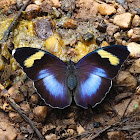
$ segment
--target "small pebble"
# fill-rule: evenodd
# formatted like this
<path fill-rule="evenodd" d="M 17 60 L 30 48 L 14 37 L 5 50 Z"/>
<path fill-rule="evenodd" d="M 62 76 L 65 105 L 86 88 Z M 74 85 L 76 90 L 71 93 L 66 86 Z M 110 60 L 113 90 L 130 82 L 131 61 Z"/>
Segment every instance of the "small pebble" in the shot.
<path fill-rule="evenodd" d="M 50 135 L 46 135 L 45 138 L 47 140 L 56 140 L 57 138 L 58 137 L 54 134 L 48 134 Z"/>
<path fill-rule="evenodd" d="M 100 4 L 98 7 L 98 9 L 102 16 L 103 15 L 109 15 L 117 13 L 116 12 L 116 8 L 115 10 L 114 6 L 111 6 L 107 4 Z"/>
<path fill-rule="evenodd" d="M 60 0 L 52 0 L 50 1 L 54 4 L 52 5 L 57 8 L 61 6 Z"/>
<path fill-rule="evenodd" d="M 21 82 L 18 82 L 8 90 L 8 92 L 10 95 L 10 96 L 16 103 L 24 101 L 24 97 L 22 93 L 20 93 L 19 88 L 21 86 Z"/>
<path fill-rule="evenodd" d="M 132 21 L 132 25 L 135 27 L 136 27 L 140 26 L 140 16 L 136 15 L 135 15 Z"/>
<path fill-rule="evenodd" d="M 38 37 L 45 40 L 51 36 L 53 35 L 53 30 L 52 32 L 53 25 L 51 21 L 47 18 L 40 18 L 42 19 L 38 19 L 34 24 L 35 28 L 35 31 Z"/>
<path fill-rule="evenodd" d="M 35 119 L 37 122 L 41 122 L 45 121 L 45 119 L 47 115 L 47 107 L 45 106 L 37 106 L 37 107 L 33 109 L 33 113 L 35 114 Z"/>
<path fill-rule="evenodd" d="M 135 77 L 134 76 L 129 73 L 131 72 L 124 71 L 120 71 L 117 77 L 116 78 L 117 84 L 124 87 L 127 91 L 131 91 L 135 90 L 137 85 L 137 81 Z"/>
<path fill-rule="evenodd" d="M 134 32 L 134 31 L 135 30 L 131 29 L 127 32 L 127 36 L 130 38 L 131 38 Z"/>
<path fill-rule="evenodd" d="M 100 36 L 96 38 L 96 43 L 99 45 L 104 41 L 105 37 L 104 36 Z"/>
<path fill-rule="evenodd" d="M 77 125 L 77 130 L 78 134 L 81 134 L 85 132 L 85 130 L 80 124 L 78 127 Z"/>
<path fill-rule="evenodd" d="M 39 6 L 35 4 L 31 4 L 27 6 L 25 11 L 26 13 L 26 17 L 29 21 L 30 20 L 34 18 L 37 17 L 38 14 L 40 9 L 40 6 Z"/>
<path fill-rule="evenodd" d="M 68 12 L 66 11 L 71 11 L 72 12 L 75 8 L 75 0 L 61 0 L 61 8 L 62 10 Z"/>
<path fill-rule="evenodd" d="M 116 0 L 116 2 L 117 2 L 123 6 L 124 7 L 127 5 L 125 3 L 127 2 L 124 0 Z"/>
<path fill-rule="evenodd" d="M 134 61 L 134 62 L 131 66 L 129 70 L 131 73 L 135 74 L 139 74 L 140 72 L 140 58 Z"/>
<path fill-rule="evenodd" d="M 129 28 L 132 20 L 133 15 L 130 13 L 122 13 L 124 14 L 116 15 L 114 18 L 113 23 L 121 27 L 122 28 Z"/>
<path fill-rule="evenodd" d="M 114 34 L 115 39 L 119 38 L 120 36 L 120 32 L 118 32 Z"/>
<path fill-rule="evenodd" d="M 115 40 L 114 36 L 106 36 L 106 40 L 109 44 L 113 44 L 114 45 L 116 40 Z"/>
<path fill-rule="evenodd" d="M 65 21 L 63 25 L 64 28 L 68 28 L 75 29 L 77 26 L 77 21 L 72 19 L 69 19 Z"/>
<path fill-rule="evenodd" d="M 98 11 L 98 6 L 99 4 L 94 0 L 82 0 L 78 1 L 76 0 L 76 8 L 77 10 L 75 18 L 84 20 L 95 19 L 93 18 L 97 17 Z"/>
<path fill-rule="evenodd" d="M 13 111 L 12 107 L 6 102 L 4 102 L 2 106 L 2 109 L 6 112 Z"/>
<path fill-rule="evenodd" d="M 122 45 L 127 46 L 128 43 L 124 40 L 122 40 Z"/>
<path fill-rule="evenodd" d="M 9 114 L 8 114 L 10 119 L 15 122 L 18 123 L 23 121 L 22 117 L 17 113 L 13 112 L 9 112 Z"/>
<path fill-rule="evenodd" d="M 45 42 L 45 44 L 46 50 L 50 52 L 51 53 L 56 53 L 61 54 L 62 52 L 62 46 L 63 42 L 61 38 L 58 34 L 54 34 L 48 38 Z"/>
<path fill-rule="evenodd" d="M 125 136 L 123 132 L 119 131 L 111 131 L 113 132 L 109 132 L 108 131 L 107 136 L 109 140 L 125 140 Z"/>
<path fill-rule="evenodd" d="M 46 13 L 50 14 L 51 13 L 52 13 L 54 5 L 51 0 L 43 0 L 43 1 L 40 6 L 40 11 L 45 14 Z"/>
<path fill-rule="evenodd" d="M 120 5 L 118 5 L 117 12 L 118 14 L 122 14 L 126 12 L 124 8 Z"/>
<path fill-rule="evenodd" d="M 33 1 L 35 4 L 40 6 L 42 4 L 43 0 L 33 0 Z"/>
<path fill-rule="evenodd" d="M 3 70 L 4 66 L 4 63 L 2 58 L 0 54 L 0 71 Z"/>
<path fill-rule="evenodd" d="M 105 33 L 106 31 L 107 25 L 104 21 L 104 20 L 100 23 L 99 24 L 97 28 L 99 31 Z"/>
<path fill-rule="evenodd" d="M 140 95 L 140 84 L 136 89 L 136 94 Z M 140 77 L 139 76 L 139 78 L 140 78 Z"/>
<path fill-rule="evenodd" d="M 103 47 L 109 46 L 109 44 L 105 41 L 103 41 L 100 46 Z"/>
<path fill-rule="evenodd" d="M 60 18 L 62 14 L 60 13 L 62 12 L 58 11 L 55 7 L 52 7 L 53 10 L 51 14 L 56 18 Z"/>
<path fill-rule="evenodd" d="M 83 138 L 80 140 L 90 140 L 87 138 Z"/>
<path fill-rule="evenodd" d="M 20 105 L 21 109 L 26 113 L 29 113 L 30 109 L 30 105 L 28 103 L 24 102 L 23 101 Z"/>
<path fill-rule="evenodd" d="M 93 39 L 94 35 L 91 33 L 89 32 L 83 35 L 83 37 L 84 41 L 87 42 L 91 41 Z"/>
<path fill-rule="evenodd" d="M 51 133 L 54 133 L 55 129 L 57 132 L 56 128 L 56 124 L 54 125 L 50 124 L 52 123 L 48 123 L 42 127 L 42 133 L 43 135 Z M 58 131 L 59 131 L 59 130 L 58 129 Z"/>
<path fill-rule="evenodd" d="M 5 10 L 8 9 L 6 7 L 8 6 L 8 1 L 2 0 L 0 0 L 0 9 L 2 9 L 6 8 Z"/>
<path fill-rule="evenodd" d="M 67 129 L 67 131 L 70 136 L 74 134 L 74 130 L 72 129 Z"/>
<path fill-rule="evenodd" d="M 16 138 L 18 134 L 18 132 L 14 127 L 10 121 L 7 120 L 9 119 L 5 119 L 5 120 L 0 121 L 0 139 L 3 140 L 16 140 Z"/>
<path fill-rule="evenodd" d="M 131 41 L 138 42 L 140 41 L 140 28 L 138 27 L 133 29 L 133 33 L 131 39 Z"/>
<path fill-rule="evenodd" d="M 37 104 L 38 102 L 39 97 L 38 96 L 37 94 L 33 94 L 31 97 L 30 102 L 31 100 L 31 103 Z"/>
<path fill-rule="evenodd" d="M 137 131 L 139 132 L 135 132 L 132 136 L 132 139 L 135 140 L 140 140 L 140 131 Z"/>
<path fill-rule="evenodd" d="M 23 6 L 23 1 L 21 0 L 17 0 L 17 5 L 16 6 L 18 10 Z"/>
<path fill-rule="evenodd" d="M 108 25 L 106 31 L 108 34 L 109 35 L 111 36 L 119 30 L 119 26 L 115 25 L 111 23 L 106 24 Z"/>
<path fill-rule="evenodd" d="M 130 56 L 134 58 L 139 58 L 140 56 L 140 44 L 133 42 L 132 42 L 127 45 L 130 52 Z"/>

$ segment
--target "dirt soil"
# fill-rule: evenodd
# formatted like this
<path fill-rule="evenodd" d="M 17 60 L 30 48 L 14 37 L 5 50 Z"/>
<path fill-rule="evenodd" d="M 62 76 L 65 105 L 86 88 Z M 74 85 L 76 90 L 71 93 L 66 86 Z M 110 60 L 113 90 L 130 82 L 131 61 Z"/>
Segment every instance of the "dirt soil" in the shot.
<path fill-rule="evenodd" d="M 10 105 L 5 95 L 7 91 L 11 98 L 28 118 L 34 122 L 35 126 L 46 140 L 90 140 L 94 139 L 101 140 L 140 140 L 140 1 L 138 0 L 33 0 L 28 5 L 18 20 L 17 24 L 13 28 L 7 41 L 1 44 L 0 49 L 0 131 L 0 140 L 38 140 L 39 138 L 28 122 L 23 119 Z M 114 44 L 121 44 L 129 47 L 130 55 L 128 59 L 126 60 L 119 73 L 113 80 L 113 85 L 110 91 L 102 102 L 93 108 L 84 109 L 78 106 L 73 102 L 71 106 L 64 109 L 55 109 L 45 105 L 45 103 L 41 100 L 34 87 L 32 82 L 26 75 L 11 54 L 13 49 L 26 46 L 30 47 L 43 49 L 57 56 L 65 62 L 71 60 L 76 63 L 84 56 L 90 52 L 102 47 Z M 0 0 L 0 39 L 1 39 L 21 7 L 25 4 L 26 0 Z"/>

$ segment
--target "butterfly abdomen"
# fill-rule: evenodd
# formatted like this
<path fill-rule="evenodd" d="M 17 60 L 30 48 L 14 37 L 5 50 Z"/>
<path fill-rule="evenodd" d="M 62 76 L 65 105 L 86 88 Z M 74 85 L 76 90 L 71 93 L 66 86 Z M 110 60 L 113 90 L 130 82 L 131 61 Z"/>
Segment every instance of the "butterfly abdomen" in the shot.
<path fill-rule="evenodd" d="M 67 85 L 70 90 L 72 90 L 76 87 L 77 83 L 77 80 L 75 75 L 74 74 L 70 74 L 67 79 Z"/>

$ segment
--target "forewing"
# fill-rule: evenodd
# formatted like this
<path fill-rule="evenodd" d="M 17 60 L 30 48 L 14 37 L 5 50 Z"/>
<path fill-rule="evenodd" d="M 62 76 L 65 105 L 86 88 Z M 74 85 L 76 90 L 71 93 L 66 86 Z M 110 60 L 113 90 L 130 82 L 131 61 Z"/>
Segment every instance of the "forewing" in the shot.
<path fill-rule="evenodd" d="M 62 73 L 66 71 L 66 65 L 63 63 L 64 62 L 55 56 L 47 52 L 40 49 L 33 48 L 27 47 L 21 47 L 23 48 L 18 48 L 16 49 L 12 52 L 14 57 L 16 60 L 20 65 L 29 78 L 35 81 L 36 80 L 38 80 L 48 76 L 53 73 L 54 74 L 56 74 L 60 72 Z"/>
<path fill-rule="evenodd" d="M 90 53 L 84 57 L 78 62 L 76 66 L 78 72 L 79 70 L 79 69 L 85 72 L 93 74 L 106 78 L 111 79 L 115 77 L 120 69 L 120 68 L 123 63 L 127 58 L 130 52 L 128 50 L 126 46 L 118 45 L 113 45 L 111 46 L 105 47 L 101 49 L 99 49 Z"/>
<path fill-rule="evenodd" d="M 23 69 L 27 76 L 34 81 L 35 88 L 36 88 L 39 94 L 45 102 L 46 104 L 56 108 L 64 108 L 70 105 L 71 103 L 72 98 L 69 90 L 68 89 L 67 85 L 66 85 L 67 67 L 60 59 L 53 55 L 45 51 L 38 49 L 27 47 L 23 47 L 25 48 L 20 48 L 16 49 L 13 53 L 14 57 Z"/>

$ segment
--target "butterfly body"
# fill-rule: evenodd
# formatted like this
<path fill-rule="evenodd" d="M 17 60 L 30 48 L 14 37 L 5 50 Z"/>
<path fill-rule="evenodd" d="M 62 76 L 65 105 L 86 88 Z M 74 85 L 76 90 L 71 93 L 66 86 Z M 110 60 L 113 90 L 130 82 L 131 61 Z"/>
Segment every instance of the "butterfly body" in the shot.
<path fill-rule="evenodd" d="M 119 71 L 121 66 L 128 56 L 129 52 L 126 46 L 118 45 L 114 45 L 99 49 L 90 53 L 84 57 L 76 64 L 71 61 L 66 64 L 61 60 L 55 56 L 46 51 L 34 48 L 27 47 L 19 48 L 13 51 L 13 55 L 16 60 L 20 65 L 29 78 L 34 81 L 34 85 L 37 91 L 46 104 L 54 108 L 58 108 L 62 109 L 69 106 L 72 101 L 72 94 L 77 105 L 87 109 L 90 104 L 93 107 L 100 103 L 104 99 L 106 95 L 109 91 L 112 85 L 112 79 L 116 76 Z"/>
<path fill-rule="evenodd" d="M 69 61 L 67 67 L 68 72 L 67 81 L 67 85 L 68 87 L 71 91 L 76 87 L 77 83 L 76 70 L 74 63 L 75 62 Z"/>

